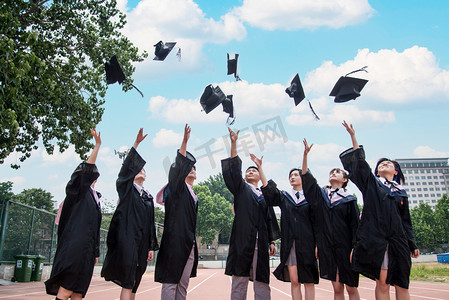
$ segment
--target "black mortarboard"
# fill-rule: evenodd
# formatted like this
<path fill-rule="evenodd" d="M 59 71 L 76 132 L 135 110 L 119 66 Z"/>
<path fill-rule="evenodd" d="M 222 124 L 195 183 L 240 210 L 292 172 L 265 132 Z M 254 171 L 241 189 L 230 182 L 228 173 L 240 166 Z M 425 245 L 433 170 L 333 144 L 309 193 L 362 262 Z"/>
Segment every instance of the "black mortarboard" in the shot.
<path fill-rule="evenodd" d="M 107 84 L 113 84 L 117 82 L 120 84 L 126 79 L 125 75 L 118 62 L 116 55 L 114 55 L 110 60 L 110 61 L 105 63 L 105 67 L 106 77 Z M 140 96 L 144 97 L 143 93 L 136 87 L 132 84 L 131 85 L 142 95 Z"/>
<path fill-rule="evenodd" d="M 228 120 L 227 121 L 227 125 L 229 126 L 233 124 L 235 120 L 234 114 L 233 99 L 233 95 L 228 95 L 225 97 L 227 98 L 222 101 L 223 111 L 229 114 Z"/>
<path fill-rule="evenodd" d="M 228 113 L 231 118 L 235 117 L 234 116 L 233 99 L 233 95 L 228 95 L 227 94 L 226 99 L 224 99 L 222 103 L 223 109 L 224 112 Z"/>
<path fill-rule="evenodd" d="M 285 90 L 288 95 L 292 98 L 294 98 L 295 104 L 296 107 L 305 97 L 305 94 L 303 88 L 301 84 L 300 79 L 298 74 L 296 74 L 296 75 L 291 82 L 291 85 Z"/>
<path fill-rule="evenodd" d="M 175 42 L 170 42 L 164 43 L 161 41 L 158 42 L 158 43 L 154 45 L 155 49 L 155 56 L 154 60 L 158 60 L 163 61 L 171 51 L 175 45 L 177 43 Z M 178 52 L 180 56 L 180 51 L 178 51 Z"/>
<path fill-rule="evenodd" d="M 120 85 L 125 79 L 125 76 L 119 64 L 116 56 L 114 55 L 110 60 L 110 61 L 105 63 L 105 67 L 106 77 L 107 84 L 113 84 L 118 81 Z"/>
<path fill-rule="evenodd" d="M 240 79 L 238 75 L 237 69 L 237 65 L 239 54 L 231 54 L 227 53 L 227 75 L 235 74 L 234 75 L 237 81 L 241 80 Z"/>
<path fill-rule="evenodd" d="M 210 83 L 205 89 L 200 99 L 200 103 L 206 113 L 207 114 L 214 109 L 223 102 L 226 98 L 225 94 L 222 91 L 218 86 L 214 88 Z"/>
<path fill-rule="evenodd" d="M 365 66 L 363 68 L 353 71 L 339 78 L 339 79 L 331 91 L 329 96 L 335 96 L 334 102 L 339 103 L 346 102 L 350 100 L 354 100 L 360 96 L 360 92 L 364 87 L 368 80 L 357 78 L 351 77 L 347 77 L 348 75 L 356 72 L 363 71 L 367 72 Z"/>

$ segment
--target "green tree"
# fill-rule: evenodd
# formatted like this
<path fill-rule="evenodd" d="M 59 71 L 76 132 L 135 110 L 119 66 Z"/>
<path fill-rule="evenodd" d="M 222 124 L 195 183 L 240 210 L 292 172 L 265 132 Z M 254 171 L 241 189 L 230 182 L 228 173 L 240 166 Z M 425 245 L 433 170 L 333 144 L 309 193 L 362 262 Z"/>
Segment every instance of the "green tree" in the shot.
<path fill-rule="evenodd" d="M 193 188 L 198 197 L 198 206 L 197 233 L 201 238 L 201 242 L 205 244 L 212 244 L 217 237 L 221 233 L 230 235 L 229 234 L 231 230 L 233 218 L 232 205 L 223 197 L 217 193 L 212 194 L 208 187 L 204 185 L 195 185 Z"/>
<path fill-rule="evenodd" d="M 433 249 L 435 246 L 435 216 L 433 210 L 428 204 L 422 203 L 419 206 L 414 208 L 410 211 L 411 219 L 415 235 L 418 248 L 423 249 Z"/>
<path fill-rule="evenodd" d="M 12 188 L 13 184 L 11 181 L 7 181 L 5 182 L 1 182 L 0 185 L 0 203 L 4 203 L 6 201 L 12 200 L 11 199 L 14 194 L 12 192 Z"/>
<path fill-rule="evenodd" d="M 117 206 L 113 204 L 105 199 L 101 198 L 100 201 L 101 205 L 102 217 L 101 225 L 100 227 L 104 229 L 109 230 L 109 227 L 112 220 L 112 217 L 116 207 Z"/>
<path fill-rule="evenodd" d="M 53 196 L 48 192 L 40 188 L 34 188 L 30 189 L 27 189 L 18 194 L 13 196 L 12 200 L 21 203 L 41 209 L 43 209 L 51 212 L 55 212 L 54 205 L 55 201 L 53 200 Z"/>
<path fill-rule="evenodd" d="M 155 218 L 155 222 L 163 225 L 164 223 L 165 213 L 160 207 L 156 206 L 155 207 L 154 212 Z"/>
<path fill-rule="evenodd" d="M 1 182 L 0 185 L 0 232 L 2 229 L 2 225 L 3 215 L 5 207 L 6 202 L 11 200 L 14 194 L 12 193 L 12 189 L 13 183 L 9 181 L 5 181 L 7 182 Z"/>
<path fill-rule="evenodd" d="M 233 202 L 233 196 L 232 194 L 226 186 L 224 180 L 224 179 L 221 173 L 218 174 L 209 176 L 204 182 L 199 183 L 199 185 L 203 185 L 208 187 L 212 195 L 216 193 L 220 195 L 225 198 L 228 202 L 232 204 Z"/>
<path fill-rule="evenodd" d="M 436 242 L 440 244 L 443 243 L 448 243 L 449 239 L 449 197 L 445 193 L 442 198 L 438 200 L 437 204 L 435 207 L 435 228 Z"/>
<path fill-rule="evenodd" d="M 115 0 L 13 0 L 0 2 L 0 123 L 0 165 L 13 150 L 21 153 L 20 162 L 31 156 L 31 150 L 37 149 L 37 143 L 40 137 L 47 153 L 52 154 L 56 143 L 59 147 L 59 151 L 64 152 L 71 143 L 82 159 L 86 159 L 86 154 L 93 145 L 89 141 L 91 137 L 89 128 L 95 127 L 101 121 L 105 94 L 107 89 L 105 78 L 104 65 L 115 54 L 127 77 L 122 88 L 125 92 L 131 88 L 132 80 L 130 76 L 135 70 L 131 63 L 144 60 L 148 53 L 138 54 L 138 50 L 120 31 L 124 26 L 126 16 L 117 9 Z M 12 168 L 20 167 L 13 163 Z"/>

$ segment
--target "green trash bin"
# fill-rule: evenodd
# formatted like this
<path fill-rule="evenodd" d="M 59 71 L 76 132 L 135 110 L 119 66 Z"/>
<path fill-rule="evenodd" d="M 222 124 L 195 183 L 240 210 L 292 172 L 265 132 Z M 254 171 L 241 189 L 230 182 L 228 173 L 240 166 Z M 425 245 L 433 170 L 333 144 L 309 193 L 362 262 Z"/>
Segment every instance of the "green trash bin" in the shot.
<path fill-rule="evenodd" d="M 41 281 L 42 274 L 44 262 L 46 259 L 46 257 L 41 255 L 38 255 L 34 258 L 32 266 L 31 281 Z"/>
<path fill-rule="evenodd" d="M 16 281 L 23 282 L 29 282 L 31 278 L 32 268 L 33 261 L 35 257 L 34 255 L 28 255 L 20 254 L 13 257 L 16 259 L 16 263 L 14 275 Z"/>

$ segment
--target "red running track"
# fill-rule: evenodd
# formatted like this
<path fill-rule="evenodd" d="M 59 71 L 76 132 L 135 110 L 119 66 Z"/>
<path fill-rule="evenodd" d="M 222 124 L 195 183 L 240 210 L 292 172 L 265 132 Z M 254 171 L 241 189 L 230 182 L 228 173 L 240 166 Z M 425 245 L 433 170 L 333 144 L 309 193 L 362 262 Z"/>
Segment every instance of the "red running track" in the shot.
<path fill-rule="evenodd" d="M 192 300 L 201 300 L 205 299 L 222 300 L 230 300 L 231 277 L 224 275 L 224 269 L 198 269 L 198 276 L 190 280 L 187 299 Z M 43 282 L 31 282 L 29 283 L 20 283 L 16 285 L 0 286 L 0 299 L 33 299 L 37 300 L 44 299 L 49 300 L 55 297 L 46 295 Z M 411 299 L 424 300 L 449 300 L 449 283 L 441 283 L 413 281 L 410 286 L 410 291 Z M 112 283 L 103 281 L 105 280 L 98 276 L 94 276 L 85 299 L 88 300 L 118 300 L 120 291 L 120 287 Z M 135 299 L 140 300 L 160 299 L 161 284 L 154 282 L 153 273 L 145 273 Z M 272 275 L 270 281 L 272 299 L 275 300 L 291 299 L 290 284 L 279 281 Z M 371 300 L 375 299 L 374 294 L 375 282 L 365 278 L 360 278 L 359 292 L 362 299 Z M 320 280 L 320 284 L 316 286 L 316 299 L 333 299 L 332 284 L 326 280 Z M 254 299 L 251 282 L 248 287 L 248 299 Z M 394 288 L 390 288 L 391 299 L 395 299 L 394 294 Z"/>

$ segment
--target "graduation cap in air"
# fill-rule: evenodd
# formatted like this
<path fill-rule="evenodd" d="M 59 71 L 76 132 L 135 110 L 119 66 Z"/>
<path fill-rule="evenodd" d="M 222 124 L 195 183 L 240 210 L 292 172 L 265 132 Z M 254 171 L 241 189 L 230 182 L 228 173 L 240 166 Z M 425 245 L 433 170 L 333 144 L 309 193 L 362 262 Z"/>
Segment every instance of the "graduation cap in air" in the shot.
<path fill-rule="evenodd" d="M 231 54 L 227 53 L 227 75 L 235 74 L 234 75 L 234 76 L 236 79 L 236 81 L 239 81 L 240 79 L 238 75 L 237 69 L 237 65 L 239 54 Z"/>
<path fill-rule="evenodd" d="M 226 96 L 223 92 L 218 86 L 213 87 L 210 83 L 205 89 L 200 99 L 200 103 L 206 113 L 207 114 L 213 110 L 221 104 L 223 105 L 223 111 L 230 114 L 229 115 L 227 122 L 231 126 L 235 119 L 234 114 L 232 95 Z M 231 122 L 230 119 L 234 119 Z"/>
<path fill-rule="evenodd" d="M 292 98 L 294 98 L 295 104 L 296 107 L 305 97 L 305 94 L 303 88 L 301 84 L 300 79 L 298 74 L 297 73 L 291 82 L 291 85 L 285 90 L 288 95 Z"/>
<path fill-rule="evenodd" d="M 226 124 L 229 126 L 233 124 L 235 120 L 234 114 L 233 99 L 233 95 L 228 95 L 227 94 L 226 99 L 224 99 L 222 103 L 223 109 L 224 112 L 229 114 Z"/>
<path fill-rule="evenodd" d="M 297 106 L 304 98 L 305 100 L 305 95 L 299 76 L 299 74 L 296 74 L 294 78 L 292 80 L 290 86 L 284 91 L 290 96 L 288 97 L 294 98 L 295 106 Z M 320 120 L 319 119 L 319 118 L 311 105 L 310 100 L 309 102 L 309 106 L 316 119 Z"/>
<path fill-rule="evenodd" d="M 164 43 L 161 41 L 158 42 L 158 43 L 154 45 L 155 49 L 155 53 L 154 51 L 155 57 L 153 60 L 155 60 L 164 61 L 165 59 L 172 50 L 176 44 L 176 42 L 170 42 Z M 181 50 L 179 47 L 179 49 L 176 55 L 177 55 L 180 60 L 181 54 Z"/>
<path fill-rule="evenodd" d="M 210 112 L 222 103 L 226 98 L 226 96 L 219 87 L 220 86 L 214 87 L 213 87 L 210 83 L 205 89 L 200 99 L 200 103 L 207 115 Z"/>
<path fill-rule="evenodd" d="M 113 84 L 117 82 L 120 84 L 126 79 L 125 75 L 118 62 L 116 55 L 114 55 L 109 61 L 105 63 L 105 67 L 106 77 L 107 84 Z M 131 85 L 144 97 L 143 93 L 136 87 L 132 84 Z"/>
<path fill-rule="evenodd" d="M 335 96 L 334 102 L 339 103 L 346 102 L 350 100 L 354 100 L 361 95 L 359 94 L 369 80 L 352 77 L 348 77 L 348 75 L 361 71 L 366 71 L 367 66 L 362 68 L 351 72 L 339 78 L 339 79 L 331 91 L 329 96 Z"/>

